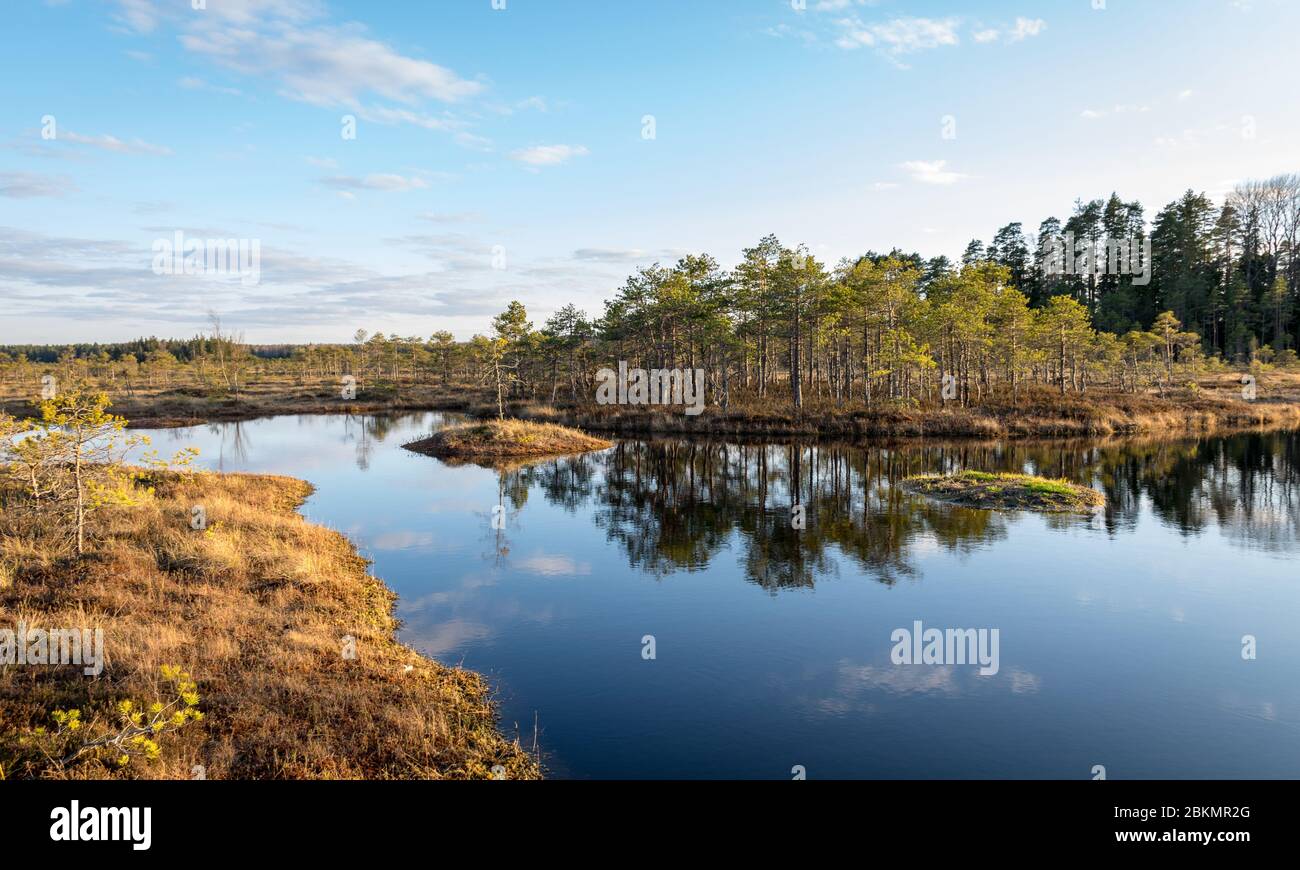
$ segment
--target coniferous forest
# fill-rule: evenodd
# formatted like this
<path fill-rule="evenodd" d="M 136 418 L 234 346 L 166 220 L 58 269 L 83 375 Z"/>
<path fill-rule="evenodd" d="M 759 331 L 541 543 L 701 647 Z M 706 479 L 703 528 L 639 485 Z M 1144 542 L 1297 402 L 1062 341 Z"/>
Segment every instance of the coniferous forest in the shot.
<path fill-rule="evenodd" d="M 893 249 L 831 264 L 818 261 L 805 246 L 766 236 L 744 250 L 730 269 L 704 252 L 636 270 L 594 316 L 569 303 L 536 328 L 522 303 L 511 303 L 494 321 L 492 334 L 461 343 L 441 329 L 427 338 L 358 331 L 353 345 L 248 347 L 218 329 L 190 340 L 143 339 L 113 346 L 7 347 L 5 357 L 12 365 L 59 362 L 111 375 L 122 364 L 143 371 L 151 384 L 181 363 L 227 371 L 260 365 L 329 376 L 347 372 L 378 377 L 501 377 L 513 396 L 586 401 L 596 369 L 617 359 L 651 367 L 704 369 L 711 404 L 727 407 L 736 395 L 803 405 L 808 397 L 870 406 L 938 398 L 943 375 L 949 375 L 956 394 L 943 397 L 965 404 L 997 394 L 1017 398 L 1023 384 L 1049 385 L 1061 392 L 1087 392 L 1091 386 L 1129 392 L 1170 386 L 1206 367 L 1294 366 L 1300 330 L 1300 174 L 1241 183 L 1220 203 L 1191 189 L 1149 218 L 1142 204 L 1118 196 L 1076 202 L 1066 218 L 1046 217 L 1033 230 L 1016 221 L 968 244 L 959 262 Z M 1098 250 L 1096 268 L 1063 269 L 1052 253 L 1065 246 Z M 1108 239 L 1130 244 L 1135 268 L 1125 275 L 1108 266 L 1104 252 Z"/>

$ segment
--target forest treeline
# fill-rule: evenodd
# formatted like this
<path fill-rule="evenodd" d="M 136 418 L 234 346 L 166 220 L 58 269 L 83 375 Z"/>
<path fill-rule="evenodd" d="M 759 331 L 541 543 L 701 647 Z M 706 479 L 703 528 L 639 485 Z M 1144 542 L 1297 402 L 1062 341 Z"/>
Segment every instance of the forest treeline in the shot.
<path fill-rule="evenodd" d="M 966 404 L 996 396 L 1017 400 L 1025 384 L 1049 385 L 1060 392 L 1085 392 L 1096 385 L 1129 392 L 1186 386 L 1203 368 L 1295 365 L 1300 332 L 1300 174 L 1238 184 L 1221 205 L 1191 189 L 1147 221 L 1142 204 L 1118 197 L 1076 202 L 1067 219 L 1048 217 L 1030 234 L 1019 221 L 1000 227 L 987 243 L 973 239 L 959 262 L 900 251 L 872 252 L 832 265 L 818 261 L 803 245 L 788 246 L 770 234 L 744 250 L 731 270 L 706 253 L 636 270 L 594 316 L 567 304 L 537 328 L 517 301 L 495 319 L 491 333 L 460 343 L 446 330 L 426 338 L 357 331 L 353 345 L 249 347 L 219 331 L 187 341 L 144 339 L 126 344 L 0 349 L 10 364 L 53 363 L 108 377 L 168 378 L 170 369 L 189 362 L 237 386 L 244 368 L 318 375 L 455 380 L 478 376 L 514 396 L 589 401 L 595 369 L 621 359 L 645 368 L 704 368 L 710 403 L 725 407 L 736 397 L 786 400 L 800 408 L 808 397 L 866 405 L 948 400 Z M 1064 244 L 1086 244 L 1104 250 L 1107 240 L 1129 240 L 1135 250 L 1149 250 L 1149 279 L 1111 271 L 1064 275 L 1051 257 Z"/>

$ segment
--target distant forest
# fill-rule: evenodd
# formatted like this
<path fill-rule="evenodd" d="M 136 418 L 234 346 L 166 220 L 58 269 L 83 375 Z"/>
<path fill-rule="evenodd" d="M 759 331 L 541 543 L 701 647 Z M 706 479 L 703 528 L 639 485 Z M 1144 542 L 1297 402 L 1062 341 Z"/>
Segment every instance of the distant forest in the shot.
<path fill-rule="evenodd" d="M 321 374 L 473 371 L 509 369 L 514 394 L 586 390 L 594 368 L 617 358 L 656 367 L 708 367 L 710 393 L 723 399 L 737 389 L 763 396 L 780 381 L 798 406 L 806 387 L 823 396 L 864 401 L 910 399 L 930 393 L 936 371 L 959 376 L 962 401 L 1030 381 L 1083 391 L 1092 382 L 1130 390 L 1154 382 L 1172 383 L 1175 364 L 1218 359 L 1225 364 L 1295 363 L 1300 321 L 1300 174 L 1241 183 L 1217 206 L 1207 195 L 1190 190 L 1158 211 L 1148 227 L 1143 205 L 1119 197 L 1076 202 L 1068 218 L 1048 217 L 1030 235 L 1018 221 L 1002 226 L 989 241 L 971 240 L 959 262 L 897 250 L 867 253 L 831 266 L 816 261 L 804 246 L 787 247 L 772 235 L 761 239 L 728 271 L 706 253 L 639 269 L 606 301 L 598 318 L 567 304 L 536 331 L 517 301 L 493 322 L 493 334 L 458 343 L 447 332 L 405 337 L 357 330 L 354 344 L 239 346 L 239 358 L 294 361 Z M 140 339 L 115 345 L 3 346 L 1 361 L 44 363 L 90 360 L 105 365 L 131 356 L 133 366 L 232 357 L 230 336 L 217 334 L 185 340 Z M 1068 238 L 1104 247 L 1108 238 L 1150 242 L 1149 283 L 1124 274 L 1064 274 L 1050 267 L 1052 249 Z"/>

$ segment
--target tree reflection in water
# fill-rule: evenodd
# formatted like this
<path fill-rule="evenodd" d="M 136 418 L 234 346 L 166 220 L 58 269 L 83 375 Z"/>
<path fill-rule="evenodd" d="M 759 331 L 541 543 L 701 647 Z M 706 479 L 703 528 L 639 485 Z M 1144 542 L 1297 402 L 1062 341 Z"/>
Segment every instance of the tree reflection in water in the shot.
<path fill-rule="evenodd" d="M 1134 530 L 1143 509 L 1190 537 L 1218 525 L 1234 543 L 1272 551 L 1294 550 L 1300 535 L 1300 491 L 1297 487 L 1297 432 L 1166 442 L 969 443 L 854 447 L 831 444 L 739 444 L 678 440 L 624 441 L 608 451 L 545 461 L 500 472 L 502 491 L 518 510 L 534 486 L 547 501 L 573 511 L 592 503 L 598 528 L 624 549 L 632 566 L 657 576 L 705 569 L 724 550 L 737 548 L 747 579 L 770 590 L 813 587 L 817 579 L 837 572 L 842 556 L 878 582 L 889 584 L 917 575 L 914 560 L 918 552 L 936 547 L 963 552 L 1006 537 L 1011 515 L 961 508 L 905 493 L 897 484 L 907 475 L 968 469 L 1038 473 L 1100 488 L 1109 503 L 1097 518 L 1050 514 L 1045 521 L 1056 526 L 1097 521 L 1113 536 Z M 793 527 L 792 506 L 805 507 L 805 529 Z"/>

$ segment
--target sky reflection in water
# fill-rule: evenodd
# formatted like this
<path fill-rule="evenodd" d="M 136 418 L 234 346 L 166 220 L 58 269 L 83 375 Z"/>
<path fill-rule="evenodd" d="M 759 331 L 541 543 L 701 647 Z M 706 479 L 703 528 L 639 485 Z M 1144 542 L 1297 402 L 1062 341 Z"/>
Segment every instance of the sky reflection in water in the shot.
<path fill-rule="evenodd" d="M 863 448 L 624 441 L 609 451 L 501 472 L 472 466 L 452 467 L 399 446 L 440 423 L 441 414 L 398 417 L 288 417 L 151 433 L 162 454 L 193 443 L 206 467 L 290 474 L 317 484 L 304 513 L 349 535 L 398 594 L 404 641 L 441 660 L 486 672 L 499 690 L 504 724 L 532 745 L 534 721 L 553 776 L 789 777 L 793 765 L 804 765 L 809 777 L 1090 777 L 1093 764 L 1105 764 L 1109 777 L 1300 777 L 1300 639 L 1294 629 L 1300 598 L 1300 476 L 1295 432 L 1159 444 Z M 894 484 L 906 474 L 956 468 L 1033 471 L 1101 487 L 1108 507 L 1092 517 L 1000 514 L 962 509 L 907 495 Z M 1000 629 L 1001 671 L 981 677 L 973 666 L 897 666 L 890 663 L 890 632 L 920 619 L 926 626 Z M 1258 637 L 1258 660 L 1242 661 L 1241 638 Z M 790 528 L 795 501 L 806 509 L 807 529 Z M 656 637 L 656 660 L 640 657 L 644 635 Z M 504 505 L 505 529 L 492 528 L 492 507 Z"/>

